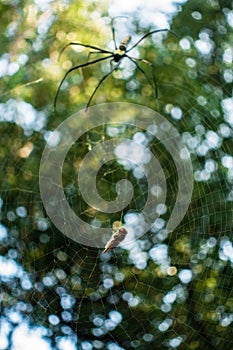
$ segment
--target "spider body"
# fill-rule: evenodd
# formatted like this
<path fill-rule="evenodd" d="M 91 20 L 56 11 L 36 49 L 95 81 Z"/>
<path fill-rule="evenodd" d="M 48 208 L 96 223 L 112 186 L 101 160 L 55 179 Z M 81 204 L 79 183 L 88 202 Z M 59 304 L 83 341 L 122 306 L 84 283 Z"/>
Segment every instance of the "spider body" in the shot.
<path fill-rule="evenodd" d="M 112 25 L 112 31 L 113 39 L 115 47 L 114 51 L 103 49 L 96 46 L 74 42 L 68 43 L 62 50 L 60 54 L 69 46 L 75 45 L 80 46 L 94 50 L 89 53 L 103 54 L 105 56 L 91 61 L 87 61 L 87 62 L 73 67 L 67 71 L 60 83 L 55 96 L 54 103 L 54 111 L 56 110 L 56 106 L 59 93 L 62 85 L 67 76 L 73 71 L 78 69 L 83 68 L 96 63 L 110 59 L 111 66 L 111 70 L 102 77 L 92 93 L 90 97 L 86 106 L 86 112 L 95 94 L 99 87 L 108 76 L 118 69 L 123 58 L 128 58 L 145 77 L 148 82 L 154 90 L 156 99 L 158 97 L 158 93 L 157 84 L 153 63 L 145 59 L 137 58 L 129 56 L 128 53 L 133 49 L 138 46 L 139 43 L 147 37 L 155 33 L 167 31 L 171 32 L 173 35 L 177 36 L 176 33 L 168 29 L 160 29 L 149 32 L 144 35 L 132 46 L 128 49 L 127 47 L 132 37 L 129 34 L 120 44 L 118 48 L 117 46 L 115 38 L 115 30 Z M 153 81 L 150 78 L 144 70 L 137 62 L 142 62 L 148 65 L 151 70 Z M 114 66 L 112 66 L 112 62 L 116 62 Z"/>
<path fill-rule="evenodd" d="M 131 40 L 131 36 L 127 36 L 121 43 L 119 46 L 119 48 L 115 49 L 113 53 L 113 59 L 116 63 L 120 61 L 122 58 L 126 56 L 126 52 L 127 46 L 130 40 Z"/>
<path fill-rule="evenodd" d="M 113 59 L 116 63 L 120 61 L 125 55 L 125 51 L 118 49 L 114 51 L 114 54 Z"/>

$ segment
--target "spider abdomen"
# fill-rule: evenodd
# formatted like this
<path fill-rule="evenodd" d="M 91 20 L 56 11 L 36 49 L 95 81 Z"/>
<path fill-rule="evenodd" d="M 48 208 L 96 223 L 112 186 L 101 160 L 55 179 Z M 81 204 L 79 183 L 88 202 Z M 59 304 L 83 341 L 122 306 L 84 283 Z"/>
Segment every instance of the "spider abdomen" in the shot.
<path fill-rule="evenodd" d="M 121 43 L 119 47 L 121 50 L 126 50 L 126 48 L 131 39 L 131 36 L 128 35 Z"/>
<path fill-rule="evenodd" d="M 121 43 L 119 46 L 119 48 L 115 50 L 113 54 L 114 56 L 114 60 L 115 62 L 119 62 L 125 55 L 126 51 L 126 48 L 128 44 L 131 39 L 131 36 L 127 36 Z"/>

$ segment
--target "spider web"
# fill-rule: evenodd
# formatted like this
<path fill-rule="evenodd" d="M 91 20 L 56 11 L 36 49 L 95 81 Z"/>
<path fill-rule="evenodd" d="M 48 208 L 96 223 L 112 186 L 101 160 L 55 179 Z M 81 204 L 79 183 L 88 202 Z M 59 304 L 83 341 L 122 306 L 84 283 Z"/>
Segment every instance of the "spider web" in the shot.
<path fill-rule="evenodd" d="M 133 242 L 130 246 L 125 244 L 104 255 L 101 249 L 81 245 L 67 238 L 51 223 L 44 210 L 39 189 L 39 157 L 50 132 L 42 128 L 37 118 L 37 125 L 41 135 L 35 137 L 28 126 L 20 120 L 16 121 L 24 130 L 14 124 L 2 122 L 2 153 L 1 170 L 8 175 L 2 182 L 1 197 L 2 219 L 1 234 L 3 298 L 3 325 L 11 323 L 15 328 L 27 319 L 33 325 L 43 324 L 43 334 L 56 349 L 65 344 L 77 344 L 82 349 L 155 349 L 188 348 L 197 349 L 232 348 L 232 289 L 231 285 L 233 253 L 231 238 L 232 222 L 232 161 L 229 138 L 232 134 L 229 110 L 229 100 L 225 98 L 225 121 L 216 122 L 221 97 L 229 95 L 225 86 L 215 88 L 219 83 L 204 70 L 200 79 L 201 88 L 193 85 L 192 80 L 196 75 L 195 61 L 187 53 L 186 62 L 190 74 L 183 79 L 184 63 L 175 63 L 172 82 L 165 62 L 160 78 L 160 89 L 170 90 L 169 96 L 176 96 L 176 104 L 169 98 L 158 104 L 161 112 L 181 131 L 183 141 L 191 154 L 194 173 L 194 188 L 192 201 L 184 219 L 174 232 L 167 234 L 164 228 L 175 202 L 177 191 L 177 171 L 168 151 L 154 136 L 146 146 L 155 152 L 164 170 L 168 190 L 166 204 L 151 231 Z M 105 126 L 83 136 L 81 142 L 83 154 L 80 155 L 80 143 L 73 145 L 65 160 L 63 171 L 63 183 L 66 197 L 72 209 L 86 221 L 108 227 L 119 221 L 135 233 L 140 226 L 142 218 L 140 214 L 148 194 L 146 177 L 136 176 L 134 171 L 115 161 L 106 163 L 98 173 L 97 186 L 105 200 L 112 200 L 116 194 L 115 185 L 120 176 L 128 179 L 134 187 L 134 197 L 129 206 L 112 215 L 92 210 L 80 197 L 77 181 L 77 165 L 85 153 L 112 133 Z M 132 130 L 126 125 L 116 127 L 113 131 L 132 139 L 137 135 L 146 136 L 141 129 Z M 13 100 L 0 107 L 8 114 L 12 108 L 22 109 Z M 38 145 L 39 155 L 31 145 Z M 41 125 L 46 116 L 41 113 Z M 207 107 L 211 100 L 211 112 Z"/>

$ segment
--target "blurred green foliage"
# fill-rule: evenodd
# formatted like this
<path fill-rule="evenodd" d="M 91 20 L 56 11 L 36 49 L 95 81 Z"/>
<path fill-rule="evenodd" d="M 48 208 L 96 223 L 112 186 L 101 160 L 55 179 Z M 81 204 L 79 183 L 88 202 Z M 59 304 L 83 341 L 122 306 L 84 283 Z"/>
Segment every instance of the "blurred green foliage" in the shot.
<path fill-rule="evenodd" d="M 179 36 L 179 40 L 169 34 L 162 41 L 153 36 L 142 42 L 138 48 L 140 56 L 154 62 L 160 98 L 155 102 L 153 91 L 140 71 L 127 66 L 107 79 L 98 90 L 91 104 L 117 101 L 132 102 L 153 108 L 166 117 L 177 129 L 191 154 L 194 173 L 194 191 L 188 212 L 182 222 L 173 233 L 165 237 L 150 232 L 139 240 L 140 254 L 144 254 L 146 267 L 138 268 L 129 251 L 118 248 L 104 260 L 99 249 L 82 246 L 63 236 L 50 221 L 43 207 L 39 190 L 39 169 L 40 159 L 50 131 L 70 115 L 85 106 L 91 93 L 105 72 L 110 69 L 109 63 L 97 64 L 69 75 L 59 96 L 57 110 L 53 113 L 53 102 L 59 82 L 69 68 L 87 60 L 88 50 L 75 50 L 69 47 L 58 60 L 60 50 L 71 40 L 107 48 L 111 40 L 111 20 L 108 14 L 108 2 L 76 1 L 53 1 L 43 8 L 28 0 L 23 3 L 15 1 L 2 1 L 0 5 L 0 27 L 1 37 L 0 58 L 1 71 L 0 92 L 0 122 L 1 220 L 1 263 L 11 260 L 21 267 L 21 272 L 12 276 L 2 276 L 2 318 L 16 327 L 10 316 L 15 310 L 34 325 L 43 325 L 49 329 L 47 335 L 55 349 L 57 345 L 57 336 L 67 336 L 82 349 L 210 349 L 233 349 L 232 323 L 233 319 L 232 269 L 233 259 L 232 236 L 233 165 L 232 112 L 227 111 L 232 105 L 232 71 L 233 13 L 231 1 L 186 1 L 173 19 L 171 27 Z M 113 215 L 92 211 L 82 200 L 75 180 L 78 164 L 91 147 L 109 135 L 101 128 L 82 136 L 78 148 L 73 145 L 64 164 L 63 181 L 66 194 L 72 208 L 90 223 L 96 217 L 105 225 L 121 219 L 124 213 Z M 98 174 L 98 190 L 107 201 L 116 196 L 115 184 L 122 178 L 127 177 L 135 187 L 134 200 L 125 211 L 143 208 L 146 194 L 146 183 L 135 178 L 115 161 L 105 165 Z M 175 166 L 163 146 L 154 140 L 151 146 L 165 172 L 168 190 L 166 221 L 175 202 L 177 187 L 177 176 Z M 161 263 L 152 258 L 154 248 L 165 246 L 169 253 Z M 132 13 L 135 32 L 129 35 L 142 35 L 153 28 L 140 27 L 140 18 Z M 110 322 L 113 310 L 123 317 L 117 326 Z M 186 284 L 179 275 L 183 271 L 191 271 L 193 277 Z M 124 137 L 132 138 L 135 132 L 125 127 Z M 11 349 L 13 332 L 9 333 L 7 349 Z M 23 112 L 32 118 L 30 124 L 23 121 Z M 57 315 L 59 324 L 52 323 L 50 315 Z M 143 69 L 150 74 L 146 64 Z M 107 288 L 108 280 L 113 284 Z M 178 119 L 176 111 L 182 114 Z M 115 34 L 122 40 L 120 33 Z"/>

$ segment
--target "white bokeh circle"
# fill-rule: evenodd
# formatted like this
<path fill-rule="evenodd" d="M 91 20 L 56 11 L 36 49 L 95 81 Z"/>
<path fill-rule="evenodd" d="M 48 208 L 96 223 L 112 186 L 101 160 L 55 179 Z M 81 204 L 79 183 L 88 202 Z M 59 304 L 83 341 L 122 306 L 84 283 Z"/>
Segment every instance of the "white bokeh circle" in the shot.
<path fill-rule="evenodd" d="M 147 133 L 151 137 L 159 140 L 166 148 L 176 166 L 178 181 L 178 188 L 176 202 L 166 226 L 168 232 L 173 231 L 179 224 L 187 211 L 191 199 L 193 187 L 193 172 L 189 153 L 182 141 L 179 134 L 172 124 L 155 111 L 146 107 L 129 103 L 118 102 L 102 104 L 91 107 L 86 111 L 82 110 L 68 118 L 57 127 L 48 140 L 41 159 L 39 176 L 41 197 L 46 211 L 51 220 L 58 229 L 68 237 L 79 243 L 95 247 L 103 247 L 105 243 L 104 237 L 111 234 L 112 228 L 96 227 L 82 220 L 72 209 L 67 200 L 63 189 L 62 180 L 63 165 L 67 154 L 74 143 L 78 141 L 81 136 L 96 127 L 109 125 L 116 126 L 128 124 Z M 155 186 L 162 189 L 159 199 L 149 191 L 142 213 L 145 224 L 143 235 L 151 228 L 154 222 L 159 215 L 156 209 L 158 203 L 166 203 L 166 179 L 162 168 L 156 157 L 147 146 L 133 140 L 114 137 L 110 140 L 101 141 L 84 157 L 78 173 L 78 184 L 80 193 L 87 204 L 96 210 L 108 213 L 121 212 L 130 202 L 134 195 L 133 186 L 127 179 L 123 179 L 116 184 L 117 197 L 114 201 L 105 201 L 98 192 L 96 186 L 96 177 L 98 172 L 103 165 L 111 160 L 135 162 L 132 152 L 127 154 L 117 155 L 116 150 L 124 144 L 130 149 L 147 156 L 143 164 L 143 170 L 147 180 L 148 188 Z"/>

